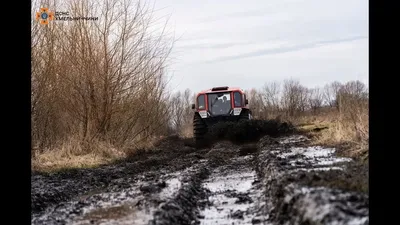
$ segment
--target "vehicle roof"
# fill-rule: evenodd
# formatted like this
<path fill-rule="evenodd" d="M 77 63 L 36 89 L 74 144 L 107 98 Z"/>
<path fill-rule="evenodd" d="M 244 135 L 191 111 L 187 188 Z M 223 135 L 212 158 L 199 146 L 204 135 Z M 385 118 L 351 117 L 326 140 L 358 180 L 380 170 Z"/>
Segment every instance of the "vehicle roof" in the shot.
<path fill-rule="evenodd" d="M 228 87 L 228 89 L 226 90 L 220 90 L 212 91 L 212 88 L 204 90 L 199 92 L 198 94 L 211 93 L 223 92 L 236 91 L 238 90 L 243 92 L 243 90 L 241 88 L 237 87 Z"/>

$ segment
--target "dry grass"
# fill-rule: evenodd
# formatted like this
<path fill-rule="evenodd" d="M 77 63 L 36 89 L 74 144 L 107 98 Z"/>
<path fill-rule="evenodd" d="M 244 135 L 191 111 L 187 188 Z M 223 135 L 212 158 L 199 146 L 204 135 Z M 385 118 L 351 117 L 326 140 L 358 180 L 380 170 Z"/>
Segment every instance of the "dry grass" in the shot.
<path fill-rule="evenodd" d="M 135 153 L 138 149 L 145 150 L 153 148 L 157 142 L 164 138 L 163 136 L 157 136 L 141 142 L 137 141 L 132 141 L 132 143 L 127 143 L 126 147 L 117 149 L 109 143 L 102 141 L 94 141 L 90 144 L 82 144 L 78 138 L 72 138 L 64 142 L 57 147 L 45 149 L 45 150 L 41 152 L 36 149 L 32 151 L 31 167 L 33 171 L 52 172 L 72 168 L 87 168 L 94 167 L 123 158 Z"/>
<path fill-rule="evenodd" d="M 369 133 L 368 135 L 369 127 L 368 114 L 364 111 L 360 111 L 357 116 L 351 117 L 342 115 L 335 109 L 328 109 L 318 115 L 314 116 L 303 116 L 296 121 L 297 126 L 300 130 L 307 131 L 311 131 L 317 128 L 328 127 L 313 135 L 313 140 L 314 144 L 322 145 L 341 146 L 346 146 L 346 148 L 342 148 L 341 155 L 356 158 L 362 156 L 368 159 L 368 147 Z"/>
<path fill-rule="evenodd" d="M 88 154 L 75 156 L 76 155 L 65 157 L 61 153 L 54 151 L 49 151 L 49 152 L 41 154 L 36 158 L 32 160 L 32 171 L 51 172 L 71 168 L 85 168 L 94 167 L 105 163 L 110 162 L 110 158 L 105 157 L 91 153 Z"/>
<path fill-rule="evenodd" d="M 76 139 L 71 139 L 67 141 L 55 148 L 51 149 L 45 149 L 42 153 L 37 153 L 39 151 L 33 151 L 37 154 L 32 158 L 32 170 L 37 171 L 47 172 L 65 169 L 70 168 L 84 168 L 97 166 L 101 164 L 109 162 L 126 156 L 126 153 L 118 150 L 114 148 L 108 143 L 97 141 L 93 143 L 86 147 Z"/>

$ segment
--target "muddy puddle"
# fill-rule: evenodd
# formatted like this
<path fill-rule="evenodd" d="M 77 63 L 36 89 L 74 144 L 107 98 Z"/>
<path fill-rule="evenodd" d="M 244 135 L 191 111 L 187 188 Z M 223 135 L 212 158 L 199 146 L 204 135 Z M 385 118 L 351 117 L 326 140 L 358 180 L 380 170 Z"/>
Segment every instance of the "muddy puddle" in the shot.
<path fill-rule="evenodd" d="M 301 170 L 301 171 L 332 170 L 342 170 L 345 164 L 344 163 L 352 161 L 350 158 L 338 157 L 334 155 L 336 149 L 332 148 L 326 148 L 319 146 L 311 146 L 307 147 L 290 147 L 289 149 L 282 151 L 272 151 L 271 153 L 275 155 L 278 159 L 285 159 L 287 163 L 287 169 L 297 171 Z"/>
<path fill-rule="evenodd" d="M 255 185 L 257 178 L 256 172 L 250 166 L 254 156 L 245 156 L 232 159 L 228 165 L 219 167 L 215 169 L 208 179 L 204 181 L 203 186 L 209 192 L 208 197 L 209 206 L 207 207 L 200 213 L 202 217 L 199 223 L 203 225 L 218 224 L 253 224 L 255 216 L 255 207 L 258 207 L 262 189 Z"/>

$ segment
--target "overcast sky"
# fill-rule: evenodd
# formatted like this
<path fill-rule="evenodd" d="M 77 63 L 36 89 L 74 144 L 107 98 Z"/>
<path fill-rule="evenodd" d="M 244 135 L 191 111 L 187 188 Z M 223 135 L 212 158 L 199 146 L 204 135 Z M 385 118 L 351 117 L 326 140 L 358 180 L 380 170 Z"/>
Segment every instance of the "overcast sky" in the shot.
<path fill-rule="evenodd" d="M 291 78 L 297 79 L 304 85 L 310 87 L 321 86 L 336 80 L 342 82 L 358 79 L 368 84 L 368 0 L 227 0 L 156 0 L 157 16 L 161 16 L 171 14 L 169 25 L 178 39 L 171 55 L 173 59 L 169 72 L 173 77 L 169 85 L 176 90 L 182 90 L 189 88 L 195 92 L 215 86 L 238 86 L 244 89 L 261 88 L 264 83 L 270 81 L 280 81 Z"/>

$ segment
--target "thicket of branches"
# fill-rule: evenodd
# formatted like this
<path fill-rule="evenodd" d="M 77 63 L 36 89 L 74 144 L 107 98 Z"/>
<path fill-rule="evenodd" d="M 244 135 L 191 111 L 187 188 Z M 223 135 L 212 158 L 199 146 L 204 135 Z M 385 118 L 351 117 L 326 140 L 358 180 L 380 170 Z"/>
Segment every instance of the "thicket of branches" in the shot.
<path fill-rule="evenodd" d="M 192 127 L 193 119 L 193 111 L 190 104 L 194 103 L 195 95 L 189 88 L 184 91 L 179 91 L 173 94 L 170 99 L 171 112 L 170 113 L 171 118 L 170 125 L 171 129 L 176 133 L 181 136 L 185 137 L 189 137 L 193 135 L 193 125 Z"/>
<path fill-rule="evenodd" d="M 345 83 L 333 82 L 322 87 L 311 88 L 307 88 L 298 81 L 292 79 L 286 80 L 281 84 L 276 82 L 267 83 L 260 90 L 254 89 L 248 91 L 249 101 L 254 117 L 262 119 L 270 119 L 278 117 L 293 121 L 309 116 L 315 116 L 328 111 L 337 113 L 331 119 L 341 124 L 341 127 L 350 130 L 358 141 L 367 141 L 369 136 L 368 134 L 369 126 L 368 120 L 369 110 L 369 94 L 367 86 L 360 81 L 350 81 Z M 331 112 L 330 116 L 333 116 Z"/>
<path fill-rule="evenodd" d="M 288 118 L 301 116 L 305 112 L 318 113 L 318 110 L 324 107 L 330 107 L 335 108 L 341 112 L 349 111 L 352 106 L 368 106 L 368 89 L 365 84 L 359 81 L 350 81 L 344 84 L 342 84 L 336 81 L 326 85 L 324 87 L 308 88 L 304 86 L 297 80 L 289 79 L 291 80 L 285 80 L 282 84 L 275 82 L 265 83 L 261 89 L 252 89 L 246 93 L 251 101 L 249 105 L 253 110 L 254 116 L 264 119 L 274 117 L 279 115 L 288 117 Z"/>
<path fill-rule="evenodd" d="M 46 7 L 53 11 L 67 11 L 74 16 L 96 16 L 100 18 L 96 21 L 54 21 L 45 26 L 33 21 L 31 30 L 32 40 L 31 70 L 32 76 L 31 103 L 32 141 L 39 151 L 50 149 L 71 139 L 78 141 L 84 150 L 90 151 L 93 143 L 104 141 L 118 147 L 127 146 L 145 141 L 154 135 L 165 134 L 168 128 L 168 97 L 165 92 L 166 88 L 165 71 L 173 41 L 169 39 L 164 26 L 159 30 L 154 29 L 155 23 L 152 6 L 142 1 L 119 0 L 91 1 L 72 0 L 64 2 L 53 1 L 32 2 L 32 13 L 38 11 L 40 7 Z"/>

